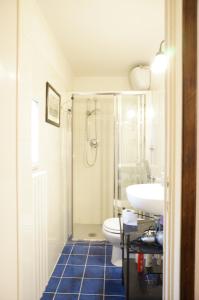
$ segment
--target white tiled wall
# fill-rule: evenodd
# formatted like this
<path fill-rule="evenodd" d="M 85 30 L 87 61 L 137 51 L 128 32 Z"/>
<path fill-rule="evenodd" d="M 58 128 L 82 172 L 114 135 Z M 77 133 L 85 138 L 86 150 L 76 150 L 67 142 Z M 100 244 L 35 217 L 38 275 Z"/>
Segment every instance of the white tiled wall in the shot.
<path fill-rule="evenodd" d="M 97 123 L 98 141 L 99 143 L 96 164 L 89 168 L 86 163 L 86 133 L 85 129 L 86 123 L 87 97 L 78 97 L 75 97 L 73 109 L 73 157 L 74 164 L 73 175 L 74 191 L 73 195 L 74 207 L 74 223 L 83 224 L 101 224 L 105 218 L 112 216 L 113 200 L 113 174 L 114 150 L 113 105 L 112 95 L 108 97 L 104 96 L 95 97 L 99 100 L 97 106 L 99 110 L 97 114 Z M 90 118 L 94 121 L 93 117 Z"/>

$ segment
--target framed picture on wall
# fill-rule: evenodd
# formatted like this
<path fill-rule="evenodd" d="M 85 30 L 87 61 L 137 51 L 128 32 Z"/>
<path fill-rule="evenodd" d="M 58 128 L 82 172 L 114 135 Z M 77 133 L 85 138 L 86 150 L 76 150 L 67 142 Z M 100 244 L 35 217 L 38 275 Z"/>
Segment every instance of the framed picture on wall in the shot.
<path fill-rule="evenodd" d="M 55 126 L 60 127 L 60 109 L 61 97 L 59 93 L 47 82 L 46 83 L 46 122 L 47 122 Z"/>

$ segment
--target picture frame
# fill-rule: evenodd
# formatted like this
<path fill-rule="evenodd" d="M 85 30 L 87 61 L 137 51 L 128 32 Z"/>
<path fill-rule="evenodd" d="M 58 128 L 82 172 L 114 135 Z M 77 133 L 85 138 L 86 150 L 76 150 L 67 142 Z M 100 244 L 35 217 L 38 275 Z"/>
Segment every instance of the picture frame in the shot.
<path fill-rule="evenodd" d="M 46 82 L 46 122 L 51 124 L 57 127 L 60 127 L 60 117 L 61 113 L 60 112 L 61 100 L 61 96 L 52 86 L 49 82 Z"/>

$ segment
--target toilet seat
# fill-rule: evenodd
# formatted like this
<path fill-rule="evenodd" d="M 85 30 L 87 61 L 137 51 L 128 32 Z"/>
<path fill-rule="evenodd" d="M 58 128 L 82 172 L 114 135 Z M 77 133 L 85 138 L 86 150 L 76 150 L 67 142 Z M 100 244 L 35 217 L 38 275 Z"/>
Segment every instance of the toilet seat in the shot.
<path fill-rule="evenodd" d="M 109 232 L 110 233 L 116 234 L 120 234 L 120 227 L 119 218 L 110 218 L 106 220 L 105 219 L 103 226 L 105 231 Z"/>

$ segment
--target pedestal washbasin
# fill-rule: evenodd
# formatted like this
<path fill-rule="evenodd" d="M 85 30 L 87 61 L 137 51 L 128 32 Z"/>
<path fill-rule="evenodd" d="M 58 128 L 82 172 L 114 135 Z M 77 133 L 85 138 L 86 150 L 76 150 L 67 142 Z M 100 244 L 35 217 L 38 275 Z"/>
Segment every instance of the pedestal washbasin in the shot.
<path fill-rule="evenodd" d="M 133 207 L 135 209 L 139 210 L 156 215 L 163 215 L 164 205 L 164 189 L 163 185 L 154 183 L 156 184 L 139 184 L 128 186 L 126 189 L 127 196 L 128 200 Z"/>

